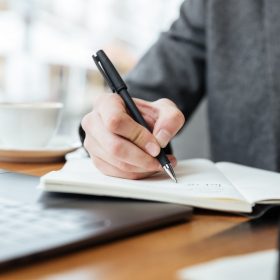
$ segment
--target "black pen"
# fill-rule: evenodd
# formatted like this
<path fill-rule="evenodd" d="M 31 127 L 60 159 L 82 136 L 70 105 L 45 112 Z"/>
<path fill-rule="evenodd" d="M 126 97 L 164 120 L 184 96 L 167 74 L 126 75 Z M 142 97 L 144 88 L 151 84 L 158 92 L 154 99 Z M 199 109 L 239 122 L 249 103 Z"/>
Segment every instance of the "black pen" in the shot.
<path fill-rule="evenodd" d="M 125 83 L 103 50 L 99 50 L 96 54 L 96 56 L 93 55 L 92 57 L 97 67 L 113 92 L 119 94 L 125 103 L 126 106 L 134 120 L 146 128 L 151 132 L 151 129 L 147 124 L 130 95 L 128 91 Z M 167 174 L 177 183 L 177 180 L 173 169 L 163 149 L 161 149 L 160 154 L 156 157 Z"/>

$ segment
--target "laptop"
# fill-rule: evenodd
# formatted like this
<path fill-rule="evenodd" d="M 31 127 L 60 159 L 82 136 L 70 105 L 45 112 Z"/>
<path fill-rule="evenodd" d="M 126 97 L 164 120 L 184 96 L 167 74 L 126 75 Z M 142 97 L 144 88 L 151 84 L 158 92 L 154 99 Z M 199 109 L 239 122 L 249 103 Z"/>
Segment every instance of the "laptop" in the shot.
<path fill-rule="evenodd" d="M 40 178 L 32 176 L 0 170 L 0 270 L 7 269 L 20 264 L 25 264 L 40 259 L 88 247 L 149 230 L 176 223 L 188 221 L 192 214 L 192 208 L 187 206 L 146 201 L 123 199 L 56 193 L 44 193 L 37 188 Z"/>

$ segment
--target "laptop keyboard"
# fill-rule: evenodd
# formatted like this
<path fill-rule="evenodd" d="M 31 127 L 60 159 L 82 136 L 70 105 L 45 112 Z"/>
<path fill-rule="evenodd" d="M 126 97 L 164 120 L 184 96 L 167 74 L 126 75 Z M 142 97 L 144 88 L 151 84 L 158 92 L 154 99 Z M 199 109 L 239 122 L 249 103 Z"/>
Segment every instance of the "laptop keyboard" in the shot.
<path fill-rule="evenodd" d="M 79 209 L 67 208 L 66 209 L 60 208 L 45 208 L 39 205 L 25 204 L 0 198 L 0 247 L 1 249 L 28 242 L 56 237 L 62 234 L 72 234 L 78 231 L 84 230 L 87 228 L 92 229 L 96 228 L 98 230 L 109 225 L 110 221 L 106 220 L 100 220 L 100 216 L 95 218 L 93 213 L 87 213 Z"/>

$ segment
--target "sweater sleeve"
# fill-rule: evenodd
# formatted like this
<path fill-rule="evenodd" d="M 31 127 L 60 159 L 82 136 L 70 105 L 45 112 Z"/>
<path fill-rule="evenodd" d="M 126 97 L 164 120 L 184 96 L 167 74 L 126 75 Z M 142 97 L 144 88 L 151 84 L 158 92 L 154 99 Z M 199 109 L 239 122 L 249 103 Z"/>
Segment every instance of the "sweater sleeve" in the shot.
<path fill-rule="evenodd" d="M 204 94 L 205 90 L 205 56 L 205 0 L 187 0 L 181 5 L 179 18 L 173 23 L 169 31 L 162 33 L 157 41 L 147 52 L 132 71 L 127 75 L 126 80 L 129 89 L 132 96 L 151 101 L 161 98 L 168 98 L 175 102 L 185 116 L 189 118 L 191 114 L 197 106 Z"/>

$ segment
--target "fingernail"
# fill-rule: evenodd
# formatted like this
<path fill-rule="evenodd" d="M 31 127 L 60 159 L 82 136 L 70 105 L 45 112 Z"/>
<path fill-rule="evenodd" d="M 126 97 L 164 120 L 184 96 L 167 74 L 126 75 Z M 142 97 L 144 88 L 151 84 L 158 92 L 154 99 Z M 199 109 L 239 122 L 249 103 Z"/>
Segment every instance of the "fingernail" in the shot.
<path fill-rule="evenodd" d="M 152 156 L 155 157 L 159 154 L 160 150 L 160 147 L 157 145 L 151 142 L 150 142 L 146 144 L 145 148 L 148 153 Z"/>
<path fill-rule="evenodd" d="M 162 148 L 166 147 L 169 142 L 171 139 L 171 137 L 170 133 L 165 130 L 161 129 L 163 130 L 161 130 L 157 133 L 155 137 L 156 137 L 157 140 Z"/>

